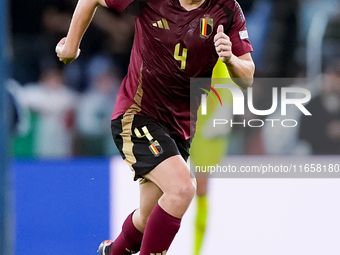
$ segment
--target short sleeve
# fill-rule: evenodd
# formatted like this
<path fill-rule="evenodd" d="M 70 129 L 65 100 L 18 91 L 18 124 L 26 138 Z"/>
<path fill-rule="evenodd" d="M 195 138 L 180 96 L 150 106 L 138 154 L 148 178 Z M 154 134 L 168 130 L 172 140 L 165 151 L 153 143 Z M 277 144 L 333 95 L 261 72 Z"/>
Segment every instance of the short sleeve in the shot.
<path fill-rule="evenodd" d="M 131 15 L 135 16 L 139 16 L 142 11 L 147 4 L 147 2 L 150 0 L 105 0 L 108 7 L 113 9 L 119 12 L 124 12 Z"/>
<path fill-rule="evenodd" d="M 251 44 L 249 40 L 249 37 L 248 32 L 246 26 L 246 22 L 245 17 L 241 8 L 237 1 L 234 1 L 235 5 L 234 4 L 232 12 L 233 14 L 233 18 L 231 26 L 228 32 L 227 33 L 232 43 L 232 50 L 234 55 L 239 56 L 253 51 L 252 45 Z"/>
<path fill-rule="evenodd" d="M 134 0 L 105 0 L 106 3 L 108 7 L 115 10 L 119 12 L 123 12 Z"/>

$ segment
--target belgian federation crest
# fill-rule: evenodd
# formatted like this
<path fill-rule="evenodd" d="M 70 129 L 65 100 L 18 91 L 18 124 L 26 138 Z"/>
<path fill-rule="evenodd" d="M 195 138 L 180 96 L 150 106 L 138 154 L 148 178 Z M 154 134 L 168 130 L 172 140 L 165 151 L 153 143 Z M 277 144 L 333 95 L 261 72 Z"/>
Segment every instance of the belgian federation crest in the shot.
<path fill-rule="evenodd" d="M 201 18 L 200 23 L 200 27 L 201 37 L 206 38 L 210 36 L 212 34 L 213 30 L 213 19 L 208 16 L 204 16 L 204 18 Z"/>

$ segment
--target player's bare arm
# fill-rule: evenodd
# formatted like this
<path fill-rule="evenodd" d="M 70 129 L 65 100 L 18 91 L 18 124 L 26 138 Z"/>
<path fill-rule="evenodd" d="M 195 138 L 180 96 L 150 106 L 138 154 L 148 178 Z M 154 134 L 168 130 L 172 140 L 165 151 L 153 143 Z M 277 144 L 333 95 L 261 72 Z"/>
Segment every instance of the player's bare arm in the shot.
<path fill-rule="evenodd" d="M 69 64 L 79 56 L 80 52 L 79 46 L 82 38 L 89 25 L 96 10 L 99 5 L 107 7 L 106 6 L 105 0 L 79 0 L 75 9 L 70 26 L 67 37 L 62 38 L 59 42 L 56 47 L 56 52 L 59 59 L 61 61 L 65 64 Z"/>
<path fill-rule="evenodd" d="M 252 85 L 255 68 L 255 66 L 250 53 L 245 54 L 237 57 L 232 52 L 232 43 L 229 37 L 224 33 L 222 25 L 219 25 L 217 32 L 214 38 L 215 47 L 220 59 L 225 63 L 228 69 L 231 78 L 237 78 L 235 81 L 241 88 L 246 89 Z"/>

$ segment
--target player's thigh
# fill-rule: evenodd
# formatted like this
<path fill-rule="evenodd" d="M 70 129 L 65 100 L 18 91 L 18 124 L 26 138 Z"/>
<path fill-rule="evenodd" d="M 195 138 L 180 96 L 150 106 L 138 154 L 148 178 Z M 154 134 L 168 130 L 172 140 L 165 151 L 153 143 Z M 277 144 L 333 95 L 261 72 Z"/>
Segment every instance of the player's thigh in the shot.
<path fill-rule="evenodd" d="M 151 181 L 157 185 L 164 193 L 183 193 L 184 196 L 187 193 L 191 193 L 196 190 L 196 180 L 192 175 L 188 166 L 184 159 L 180 155 L 176 155 L 166 159 L 162 162 L 145 176 L 145 178 Z"/>

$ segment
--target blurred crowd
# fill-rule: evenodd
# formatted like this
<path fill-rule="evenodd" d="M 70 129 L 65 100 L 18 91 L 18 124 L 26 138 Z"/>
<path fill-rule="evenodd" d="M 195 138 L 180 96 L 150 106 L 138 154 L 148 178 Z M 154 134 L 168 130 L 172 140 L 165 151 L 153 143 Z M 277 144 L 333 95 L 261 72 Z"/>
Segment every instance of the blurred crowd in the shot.
<path fill-rule="evenodd" d="M 66 35 L 77 0 L 34 0 L 28 1 L 10 0 L 10 7 L 10 77 L 7 86 L 17 110 L 16 116 L 17 124 L 13 126 L 11 143 L 13 155 L 17 157 L 31 157 L 107 156 L 118 153 L 110 136 L 110 120 L 116 97 L 121 81 L 127 72 L 134 31 L 134 17 L 104 8 L 99 8 L 82 42 L 80 57 L 70 65 L 64 66 L 57 59 L 54 49 L 58 41 Z M 291 154 L 340 154 L 340 90 L 336 78 L 340 78 L 340 66 L 338 60 L 340 56 L 340 9 L 338 0 L 238 0 L 247 18 L 247 27 L 254 50 L 252 54 L 256 67 L 255 78 L 285 78 L 306 77 L 310 67 L 307 63 L 308 55 L 316 53 L 309 51 L 308 45 L 313 38 L 311 30 L 321 37 L 322 49 L 320 60 L 322 67 L 318 76 L 323 77 L 317 85 L 303 84 L 314 92 L 310 105 L 316 116 L 312 119 L 300 116 L 298 131 L 288 133 L 289 140 L 280 138 L 284 132 L 279 129 L 268 130 L 264 128 L 235 127 L 229 137 L 230 143 L 229 154 L 261 155 L 266 154 L 284 155 Z M 269 109 L 272 102 L 272 87 L 277 85 L 255 82 L 253 100 L 257 109 Z M 321 117 L 323 124 L 312 132 L 311 126 L 316 126 L 313 120 Z M 248 112 L 244 117 L 248 119 L 264 119 L 264 116 L 254 116 Z M 319 31 L 322 27 L 313 25 L 322 23 L 322 19 L 326 21 L 326 31 Z M 319 146 L 321 140 L 332 145 Z"/>
<path fill-rule="evenodd" d="M 10 19 L 11 23 L 11 79 L 8 83 L 8 89 L 16 100 L 19 118 L 19 122 L 12 134 L 12 150 L 15 157 L 58 157 L 81 156 L 106 156 L 118 153 L 110 135 L 110 120 L 121 81 L 127 71 L 134 30 L 134 18 L 105 8 L 99 8 L 82 42 L 81 48 L 82 52 L 78 60 L 71 65 L 65 66 L 58 61 L 54 50 L 57 43 L 61 38 L 66 36 L 73 12 L 77 1 L 54 0 L 50 1 L 35 0 L 28 2 L 13 0 L 10 7 L 11 11 Z"/>

